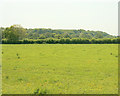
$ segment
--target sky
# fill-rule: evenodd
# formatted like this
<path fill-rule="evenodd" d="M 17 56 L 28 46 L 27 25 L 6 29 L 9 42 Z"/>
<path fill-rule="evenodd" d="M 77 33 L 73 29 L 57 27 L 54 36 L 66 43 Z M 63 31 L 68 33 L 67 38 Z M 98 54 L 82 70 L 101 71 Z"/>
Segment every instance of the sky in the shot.
<path fill-rule="evenodd" d="M 22 24 L 20 25 L 26 28 L 42 28 L 61 29 L 83 29 L 88 30 L 101 31 L 106 32 L 112 35 L 118 35 L 118 1 L 120 0 L 0 0 L 0 27 L 8 27 L 14 24 Z"/>

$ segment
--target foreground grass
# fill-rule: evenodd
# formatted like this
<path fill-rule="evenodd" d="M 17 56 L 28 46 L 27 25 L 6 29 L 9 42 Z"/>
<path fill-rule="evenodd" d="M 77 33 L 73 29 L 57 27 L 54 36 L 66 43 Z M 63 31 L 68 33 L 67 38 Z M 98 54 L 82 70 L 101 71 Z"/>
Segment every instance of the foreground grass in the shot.
<path fill-rule="evenodd" d="M 3 94 L 32 94 L 36 93 L 45 94 L 95 94 L 113 94 L 117 93 L 118 78 L 118 45 L 116 44 L 100 44 L 102 45 L 96 44 L 63 44 L 42 44 L 38 45 L 38 44 L 29 45 L 25 44 L 27 45 L 3 45 L 2 48 L 2 71 L 2 90 Z"/>

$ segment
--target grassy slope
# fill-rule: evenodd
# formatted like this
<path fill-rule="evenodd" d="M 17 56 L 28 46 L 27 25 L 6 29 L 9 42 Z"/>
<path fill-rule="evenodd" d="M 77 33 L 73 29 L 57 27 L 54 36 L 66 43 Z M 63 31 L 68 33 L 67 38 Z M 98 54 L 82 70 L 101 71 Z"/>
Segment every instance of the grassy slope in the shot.
<path fill-rule="evenodd" d="M 118 52 L 117 46 L 119 45 L 107 44 L 90 44 L 92 45 L 86 44 L 74 44 L 76 45 L 68 44 L 55 44 L 57 45 L 42 44 L 40 45 L 35 44 L 31 45 L 3 45 L 3 57 L 2 61 L 3 65 L 3 93 L 13 94 L 14 93 L 24 94 L 27 93 L 33 93 L 39 88 L 41 91 L 41 93 L 52 93 L 57 94 L 61 93 L 72 94 L 87 94 L 87 93 L 91 94 L 95 94 L 104 93 L 104 94 L 111 93 L 117 93 L 117 74 L 118 58 L 116 57 L 118 54 L 117 50 Z M 17 53 L 19 54 L 17 57 Z"/>

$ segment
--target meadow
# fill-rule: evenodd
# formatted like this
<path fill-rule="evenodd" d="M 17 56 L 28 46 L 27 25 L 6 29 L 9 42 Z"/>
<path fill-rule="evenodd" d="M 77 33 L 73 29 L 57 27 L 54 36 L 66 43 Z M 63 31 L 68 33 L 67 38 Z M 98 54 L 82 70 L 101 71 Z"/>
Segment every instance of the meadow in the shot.
<path fill-rule="evenodd" d="M 2 47 L 2 93 L 5 94 L 117 94 L 118 90 L 118 45 L 116 44 L 3 44 Z"/>

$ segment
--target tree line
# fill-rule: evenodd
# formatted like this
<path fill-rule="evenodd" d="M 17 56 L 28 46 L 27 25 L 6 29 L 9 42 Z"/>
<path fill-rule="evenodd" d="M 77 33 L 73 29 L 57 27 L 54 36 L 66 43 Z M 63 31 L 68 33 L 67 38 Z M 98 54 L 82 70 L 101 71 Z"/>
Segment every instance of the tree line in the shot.
<path fill-rule="evenodd" d="M 30 29 L 24 28 L 19 25 L 13 25 L 11 26 L 6 28 L 2 28 L 1 26 L 0 30 L 0 34 L 3 36 L 0 38 L 1 39 L 3 44 L 35 44 L 33 43 L 42 44 L 58 44 L 56 43 L 61 44 L 108 44 L 115 43 L 115 44 L 119 43 L 119 40 L 117 36 L 114 36 L 110 35 L 107 33 L 100 31 L 91 31 L 87 30 L 87 31 L 82 29 L 76 30 L 61 30 L 63 29 L 56 30 L 48 29 L 38 28 Z"/>
<path fill-rule="evenodd" d="M 81 39 L 75 38 L 71 39 L 67 38 L 62 39 L 64 38 L 60 39 L 45 39 L 31 40 L 22 40 L 16 41 L 2 40 L 2 43 L 5 44 L 118 44 L 120 41 L 120 39 L 116 38 L 110 39 Z"/>

